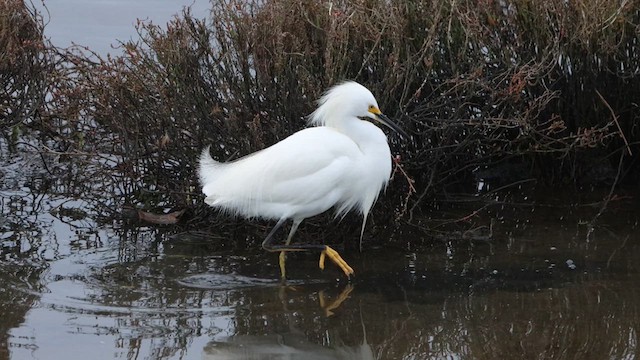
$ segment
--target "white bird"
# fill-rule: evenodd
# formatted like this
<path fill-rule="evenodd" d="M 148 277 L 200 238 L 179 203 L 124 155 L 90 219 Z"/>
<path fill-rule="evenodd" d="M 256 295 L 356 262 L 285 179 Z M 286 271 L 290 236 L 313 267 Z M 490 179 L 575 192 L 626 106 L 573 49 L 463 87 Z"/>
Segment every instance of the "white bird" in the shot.
<path fill-rule="evenodd" d="M 304 129 L 267 148 L 231 162 L 223 163 L 211 159 L 208 146 L 201 154 L 199 165 L 199 176 L 207 204 L 233 214 L 251 218 L 278 220 L 276 225 L 263 241 L 262 246 L 267 251 L 280 252 L 279 261 L 282 279 L 285 278 L 286 251 L 320 251 L 320 268 L 324 269 L 325 256 L 337 264 L 348 277 L 355 272 L 336 251 L 326 245 L 290 244 L 292 237 L 303 220 L 335 207 L 336 217 L 343 216 L 351 210 L 358 210 L 363 217 L 361 234 L 362 238 L 368 215 L 381 190 L 385 188 L 390 178 L 392 167 L 391 155 L 385 134 L 367 119 L 383 124 L 406 137 L 405 133 L 380 111 L 376 100 L 370 91 L 358 83 L 350 81 L 331 87 L 318 102 L 318 108 L 309 116 L 309 124 L 317 126 Z M 275 232 L 289 218 L 293 223 L 284 245 L 274 244 L 272 239 Z"/>

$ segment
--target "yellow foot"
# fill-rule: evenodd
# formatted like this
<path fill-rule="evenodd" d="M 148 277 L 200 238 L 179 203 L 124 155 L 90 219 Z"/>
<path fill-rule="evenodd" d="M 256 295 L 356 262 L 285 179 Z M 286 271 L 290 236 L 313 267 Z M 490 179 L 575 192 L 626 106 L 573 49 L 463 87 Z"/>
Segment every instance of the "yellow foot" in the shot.
<path fill-rule="evenodd" d="M 324 270 L 325 257 L 327 257 L 338 266 L 340 267 L 347 277 L 349 277 L 354 274 L 354 271 L 347 263 L 339 254 L 339 253 L 328 246 L 325 246 L 325 249 L 321 253 L 319 261 L 319 265 L 320 269 Z"/>
<path fill-rule="evenodd" d="M 286 279 L 286 269 L 285 265 L 286 259 L 286 253 L 285 251 L 281 251 L 279 257 L 279 263 L 281 274 L 281 278 L 282 280 Z"/>

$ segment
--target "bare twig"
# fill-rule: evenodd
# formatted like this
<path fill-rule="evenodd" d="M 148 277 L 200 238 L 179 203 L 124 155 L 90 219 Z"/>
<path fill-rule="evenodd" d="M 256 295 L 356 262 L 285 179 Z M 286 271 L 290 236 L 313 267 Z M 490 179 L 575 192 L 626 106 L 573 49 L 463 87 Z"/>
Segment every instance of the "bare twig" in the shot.
<path fill-rule="evenodd" d="M 617 116 L 609 104 L 597 89 L 595 91 L 599 97 L 611 113 L 612 118 L 616 125 L 618 129 L 620 136 L 623 140 L 626 146 L 626 150 L 627 150 L 630 156 L 632 156 L 632 152 L 630 148 L 629 143 L 626 138 L 618 121 L 618 117 Z"/>

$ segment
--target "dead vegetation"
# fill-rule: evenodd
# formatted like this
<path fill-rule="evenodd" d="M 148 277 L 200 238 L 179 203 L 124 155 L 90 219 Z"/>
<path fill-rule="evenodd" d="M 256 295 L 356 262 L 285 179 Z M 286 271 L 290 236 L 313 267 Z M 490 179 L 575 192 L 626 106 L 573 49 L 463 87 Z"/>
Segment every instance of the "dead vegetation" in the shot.
<path fill-rule="evenodd" d="M 14 1 L 4 1 L 0 32 L 4 49 L 0 66 L 4 90 L 1 112 L 7 135 L 26 118 L 35 120 L 53 150 L 85 158 L 101 153 L 103 168 L 94 168 L 93 176 L 108 177 L 116 204 L 125 202 L 147 209 L 189 208 L 192 221 L 205 219 L 194 172 L 198 152 L 209 143 L 217 159 L 231 159 L 268 146 L 306 125 L 305 118 L 324 88 L 344 79 L 355 79 L 370 88 L 380 101 L 382 109 L 413 135 L 410 142 L 391 137 L 392 151 L 400 156 L 394 182 L 375 210 L 387 220 L 390 212 L 403 222 L 434 204 L 451 198 L 451 193 L 473 192 L 480 182 L 500 188 L 530 180 L 550 186 L 613 185 L 638 180 L 639 129 L 637 100 L 640 92 L 640 6 L 638 1 L 556 0 L 394 1 L 359 0 L 322 2 L 293 0 L 276 1 L 230 0 L 213 2 L 211 17 L 197 20 L 187 11 L 166 25 L 139 23 L 140 40 L 122 45 L 122 54 L 102 58 L 81 49 L 56 49 L 55 71 L 47 77 L 42 69 L 49 61 L 42 51 L 41 26 L 12 31 L 14 15 L 33 14 Z M 42 104 L 44 83 L 51 98 Z"/>
<path fill-rule="evenodd" d="M 0 128 L 3 136 L 14 138 L 9 143 L 15 143 L 16 139 L 20 132 L 20 124 L 28 124 L 39 116 L 38 112 L 43 105 L 47 86 L 49 84 L 47 76 L 53 68 L 47 47 L 48 45 L 43 38 L 43 25 L 42 20 L 34 10 L 25 6 L 23 1 L 9 0 L 1 0 L 0 5 Z"/>

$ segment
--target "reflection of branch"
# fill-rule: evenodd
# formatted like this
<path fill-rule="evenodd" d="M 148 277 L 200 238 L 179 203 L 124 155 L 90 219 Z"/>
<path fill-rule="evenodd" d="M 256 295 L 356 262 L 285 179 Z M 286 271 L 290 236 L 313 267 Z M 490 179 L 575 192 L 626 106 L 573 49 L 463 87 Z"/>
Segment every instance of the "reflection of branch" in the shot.
<path fill-rule="evenodd" d="M 606 266 L 607 270 L 610 266 L 610 264 L 615 254 L 620 250 L 624 248 L 626 244 L 630 237 L 631 236 L 626 236 L 626 237 L 621 245 L 613 250 L 607 261 Z"/>
<path fill-rule="evenodd" d="M 617 171 L 616 176 L 611 186 L 609 193 L 603 201 L 603 203 L 599 211 L 592 219 L 589 223 L 591 229 L 592 229 L 595 222 L 604 211 L 607 208 L 608 204 L 613 197 L 613 193 L 617 184 L 618 184 L 621 173 L 623 162 L 624 156 L 624 152 L 621 152 Z M 589 234 L 592 234 L 590 229 Z"/>

